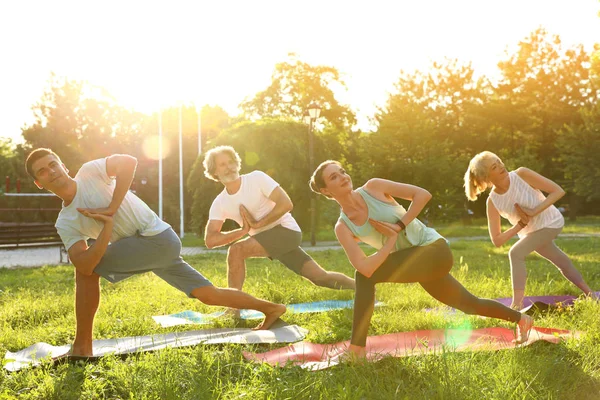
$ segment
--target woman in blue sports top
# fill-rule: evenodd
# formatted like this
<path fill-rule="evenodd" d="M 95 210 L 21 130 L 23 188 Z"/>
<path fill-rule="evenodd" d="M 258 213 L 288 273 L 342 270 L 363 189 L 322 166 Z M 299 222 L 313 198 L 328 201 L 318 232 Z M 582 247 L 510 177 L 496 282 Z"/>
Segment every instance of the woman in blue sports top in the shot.
<path fill-rule="evenodd" d="M 312 190 L 335 201 L 340 205 L 341 215 L 335 227 L 335 233 L 349 260 L 356 270 L 356 290 L 351 343 L 349 351 L 360 358 L 365 355 L 366 340 L 374 306 L 376 284 L 384 282 L 405 283 L 417 282 L 432 296 L 443 303 L 467 313 L 502 319 L 517 323 L 517 343 L 525 342 L 533 323 L 532 318 L 493 300 L 476 298 L 449 274 L 453 264 L 452 254 L 445 239 L 434 230 L 425 226 L 416 218 L 432 196 L 426 189 L 415 186 L 383 179 L 371 179 L 362 187 L 354 190 L 351 179 L 339 162 L 330 160 L 321 163 L 313 173 L 310 184 Z M 371 256 L 366 256 L 356 241 L 361 241 L 377 249 Z M 407 211 L 395 201 L 394 197 L 412 201 Z"/>

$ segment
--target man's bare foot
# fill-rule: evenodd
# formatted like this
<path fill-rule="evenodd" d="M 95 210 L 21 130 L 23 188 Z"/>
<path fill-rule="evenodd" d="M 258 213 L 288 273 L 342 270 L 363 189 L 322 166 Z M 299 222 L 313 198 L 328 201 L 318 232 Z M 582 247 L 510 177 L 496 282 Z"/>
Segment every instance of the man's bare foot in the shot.
<path fill-rule="evenodd" d="M 93 355 L 93 348 L 91 343 L 89 344 L 84 345 L 76 343 L 75 343 L 71 346 L 71 350 L 68 354 L 69 356 L 78 357 L 92 357 Z"/>
<path fill-rule="evenodd" d="M 520 320 L 517 325 L 517 337 L 515 340 L 515 344 L 521 344 L 526 343 L 529 337 L 530 331 L 533 326 L 534 321 L 533 318 L 526 314 L 522 314 Z"/>
<path fill-rule="evenodd" d="M 266 330 L 282 315 L 286 312 L 286 306 L 282 304 L 274 304 L 271 311 L 271 309 L 263 311 L 265 314 L 265 318 L 262 323 L 252 330 Z"/>

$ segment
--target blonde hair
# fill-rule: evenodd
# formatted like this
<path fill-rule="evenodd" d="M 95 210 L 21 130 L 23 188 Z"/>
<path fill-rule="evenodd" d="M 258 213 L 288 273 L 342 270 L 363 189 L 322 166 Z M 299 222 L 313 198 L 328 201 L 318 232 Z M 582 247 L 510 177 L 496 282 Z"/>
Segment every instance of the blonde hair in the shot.
<path fill-rule="evenodd" d="M 204 174 L 207 178 L 217 182 L 219 182 L 219 178 L 215 175 L 216 165 L 216 160 L 215 162 L 217 156 L 224 153 L 230 156 L 232 160 L 235 160 L 239 171 L 241 164 L 241 159 L 239 155 L 232 146 L 219 146 L 214 148 L 207 152 L 203 161 L 204 170 Z"/>
<path fill-rule="evenodd" d="M 464 184 L 466 196 L 470 201 L 475 201 L 479 195 L 489 188 L 493 186 L 488 180 L 488 176 L 490 165 L 497 160 L 501 162 L 500 158 L 495 154 L 488 151 L 484 151 L 473 157 L 470 162 L 464 177 Z"/>

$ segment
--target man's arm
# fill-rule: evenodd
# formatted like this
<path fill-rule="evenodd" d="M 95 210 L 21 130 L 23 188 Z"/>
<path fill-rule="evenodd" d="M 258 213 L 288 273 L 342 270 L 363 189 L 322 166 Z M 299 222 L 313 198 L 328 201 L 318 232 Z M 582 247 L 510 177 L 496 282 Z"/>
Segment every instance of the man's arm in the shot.
<path fill-rule="evenodd" d="M 88 247 L 86 242 L 83 240 L 77 242 L 68 249 L 69 256 L 77 271 L 86 276 L 92 275 L 93 271 L 104 255 L 109 244 L 113 228 L 113 218 L 107 215 L 90 213 L 89 211 L 85 210 L 80 212 L 87 217 L 93 218 L 104 223 L 104 226 L 98 237 L 92 246 Z"/>
<path fill-rule="evenodd" d="M 221 232 L 224 221 L 220 220 L 209 220 L 205 230 L 205 246 L 209 249 L 226 245 L 240 239 L 248 233 L 250 227 L 246 220 L 244 220 L 244 224 L 241 228 L 227 232 Z"/>
<path fill-rule="evenodd" d="M 273 190 L 269 196 L 269 199 L 275 203 L 274 208 L 258 222 L 254 218 L 245 208 L 241 209 L 242 217 L 248 220 L 251 228 L 258 229 L 268 225 L 276 221 L 288 212 L 291 212 L 293 208 L 293 203 L 285 191 L 279 186 Z"/>
<path fill-rule="evenodd" d="M 116 177 L 116 183 L 111 202 L 107 207 L 94 209 L 80 209 L 96 214 L 100 214 L 112 216 L 116 213 L 129 189 L 134 177 L 137 165 L 137 159 L 133 156 L 122 154 L 115 154 L 106 158 L 106 172 L 109 177 Z"/>
<path fill-rule="evenodd" d="M 106 162 L 106 168 L 108 176 L 116 178 L 116 184 L 112 199 L 108 208 L 113 214 L 117 211 L 129 189 L 134 178 L 137 165 L 137 159 L 133 156 L 122 154 L 118 154 L 107 157 Z"/>

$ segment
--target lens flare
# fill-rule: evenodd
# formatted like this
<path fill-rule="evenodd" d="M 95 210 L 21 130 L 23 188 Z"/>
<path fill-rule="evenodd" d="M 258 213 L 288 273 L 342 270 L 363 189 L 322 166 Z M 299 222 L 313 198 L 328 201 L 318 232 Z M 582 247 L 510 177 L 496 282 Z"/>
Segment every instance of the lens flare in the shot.
<path fill-rule="evenodd" d="M 144 141 L 142 147 L 144 154 L 147 158 L 155 160 L 159 160 L 159 145 L 160 141 L 158 136 L 148 136 Z M 168 141 L 164 136 L 162 139 L 162 158 L 165 159 L 170 153 L 171 147 Z"/>
<path fill-rule="evenodd" d="M 448 328 L 445 333 L 446 339 L 446 343 L 450 346 L 454 348 L 458 348 L 467 343 L 471 336 L 473 330 L 470 321 L 466 318 L 461 324 L 452 328 Z"/>

